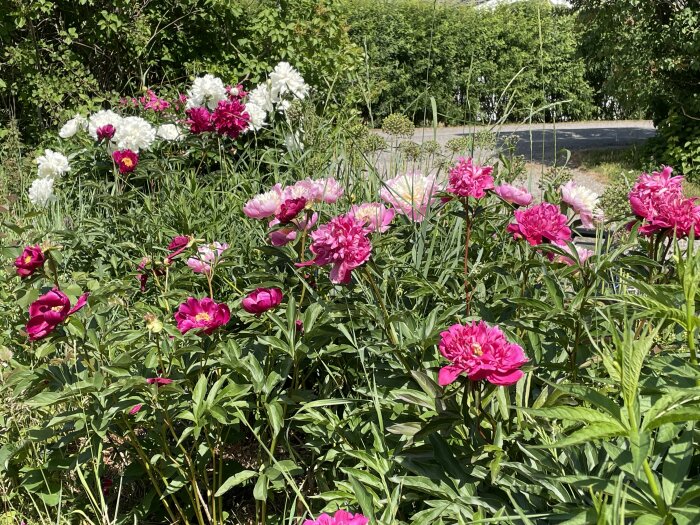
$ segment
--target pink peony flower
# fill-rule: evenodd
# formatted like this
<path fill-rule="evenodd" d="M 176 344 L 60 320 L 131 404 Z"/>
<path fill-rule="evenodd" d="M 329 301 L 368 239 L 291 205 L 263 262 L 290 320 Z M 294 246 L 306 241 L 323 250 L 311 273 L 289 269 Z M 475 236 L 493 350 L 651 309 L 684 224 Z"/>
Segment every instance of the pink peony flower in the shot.
<path fill-rule="evenodd" d="M 474 381 L 484 379 L 493 384 L 506 386 L 514 384 L 524 375 L 519 368 L 528 361 L 521 347 L 508 341 L 502 331 L 496 326 L 490 327 L 482 321 L 465 325 L 456 324 L 441 333 L 441 340 L 439 344 L 440 353 L 452 363 L 440 369 L 439 376 L 439 384 L 443 386 L 448 385 L 455 381 L 460 374 L 465 373 L 469 379 Z"/>
<path fill-rule="evenodd" d="M 38 244 L 33 246 L 26 246 L 23 250 L 22 254 L 15 259 L 14 264 L 16 268 L 16 273 L 22 278 L 30 276 L 44 265 L 46 258 L 41 248 Z"/>
<path fill-rule="evenodd" d="M 215 129 L 213 119 L 213 115 L 204 107 L 196 107 L 185 110 L 185 113 L 188 119 L 184 122 L 189 126 L 191 133 L 196 134 L 214 131 Z"/>
<path fill-rule="evenodd" d="M 138 164 L 139 159 L 138 154 L 128 149 L 113 151 L 112 157 L 118 168 L 120 173 L 125 174 L 133 172 Z"/>
<path fill-rule="evenodd" d="M 559 255 L 554 258 L 555 262 L 563 263 L 569 266 L 577 265 L 577 259 L 582 266 L 590 257 L 594 255 L 594 252 L 576 245 L 575 247 L 576 251 L 576 256 L 572 252 L 569 256 Z"/>
<path fill-rule="evenodd" d="M 223 303 L 220 304 L 207 297 L 199 300 L 193 297 L 189 297 L 186 302 L 180 305 L 175 315 L 178 330 L 183 334 L 191 330 L 195 330 L 208 335 L 212 333 L 215 329 L 228 323 L 230 319 L 230 312 L 228 306 Z"/>
<path fill-rule="evenodd" d="M 494 189 L 494 182 L 491 174 L 493 170 L 493 166 L 481 166 L 474 164 L 472 158 L 460 158 L 457 164 L 449 171 L 449 183 L 447 191 L 459 197 L 473 197 L 477 199 L 483 198 L 487 189 Z"/>
<path fill-rule="evenodd" d="M 158 97 L 155 92 L 149 89 L 146 95 L 139 98 L 139 101 L 144 108 L 156 112 L 160 112 L 164 111 L 169 108 L 171 104 L 166 100 Z"/>
<path fill-rule="evenodd" d="M 156 387 L 159 387 L 173 383 L 173 380 L 168 378 L 160 377 L 156 377 L 154 378 L 147 378 L 146 381 L 149 384 L 153 385 L 154 384 L 158 386 Z"/>
<path fill-rule="evenodd" d="M 641 227 L 639 231 L 648 235 L 655 232 L 664 230 L 671 231 L 679 238 L 688 237 L 692 228 L 696 232 L 700 232 L 700 206 L 695 204 L 696 199 L 692 198 L 686 198 L 682 196 L 676 196 L 668 198 L 659 204 L 659 208 L 653 219 Z"/>
<path fill-rule="evenodd" d="M 318 214 L 314 212 L 309 220 L 306 217 L 295 219 L 287 226 L 271 231 L 268 235 L 273 246 L 282 246 L 287 244 L 296 240 L 299 231 L 307 230 L 307 231 L 314 227 L 318 220 Z M 270 229 L 280 224 L 279 219 L 275 219 L 269 222 Z"/>
<path fill-rule="evenodd" d="M 508 184 L 503 184 L 495 187 L 494 192 L 505 201 L 518 206 L 527 206 L 532 202 L 533 196 L 523 187 L 518 187 Z"/>
<path fill-rule="evenodd" d="M 279 212 L 275 214 L 276 219 L 278 220 L 280 224 L 287 224 L 297 217 L 297 216 L 305 207 L 307 203 L 306 199 L 303 196 L 298 198 L 288 199 L 283 202 L 280 206 Z"/>
<path fill-rule="evenodd" d="M 550 203 L 545 202 L 523 210 L 515 210 L 514 214 L 517 222 L 510 224 L 506 230 L 514 235 L 515 240 L 524 238 L 533 246 L 541 244 L 546 240 L 558 245 L 565 245 L 567 241 L 571 240 L 571 231 L 567 225 L 567 217 L 561 213 L 558 207 Z"/>
<path fill-rule="evenodd" d="M 305 520 L 302 525 L 367 525 L 370 519 L 361 514 L 352 514 L 344 510 L 337 510 L 333 516 L 325 513 L 320 515 L 316 520 Z"/>
<path fill-rule="evenodd" d="M 283 298 L 283 292 L 278 288 L 258 288 L 246 296 L 242 302 L 242 306 L 245 311 L 252 314 L 259 315 L 266 311 L 278 307 Z"/>
<path fill-rule="evenodd" d="M 29 306 L 29 320 L 26 326 L 26 330 L 30 340 L 37 340 L 46 336 L 54 330 L 57 326 L 65 321 L 69 316 L 78 311 L 85 305 L 89 294 L 85 293 L 79 297 L 75 305 L 71 309 L 69 297 L 57 288 L 53 288 L 52 290 L 41 296 Z"/>
<path fill-rule="evenodd" d="M 212 117 L 213 125 L 218 133 L 229 137 L 235 139 L 246 129 L 250 120 L 250 116 L 245 110 L 245 106 L 239 99 L 233 99 L 219 100 L 217 107 L 214 111 Z"/>
<path fill-rule="evenodd" d="M 261 219 L 273 216 L 278 212 L 284 200 L 282 196 L 282 187 L 277 183 L 271 190 L 260 194 L 251 199 L 244 205 L 243 210 L 244 214 L 251 218 Z"/>
<path fill-rule="evenodd" d="M 334 265 L 329 275 L 332 282 L 338 284 L 347 284 L 351 277 L 351 271 L 366 262 L 370 257 L 372 246 L 367 236 L 370 232 L 364 226 L 363 222 L 349 215 L 342 215 L 334 218 L 328 223 L 321 226 L 311 234 L 312 242 L 310 250 L 317 256 L 312 260 L 297 264 L 298 267 L 313 265 L 322 266 L 328 264 Z"/>
<path fill-rule="evenodd" d="M 135 415 L 141 410 L 143 405 L 141 404 L 135 404 L 129 411 L 129 415 Z M 159 378 L 162 379 L 164 378 Z"/>
<path fill-rule="evenodd" d="M 562 201 L 573 209 L 575 213 L 579 214 L 582 223 L 584 227 L 589 228 L 593 227 L 594 218 L 601 213 L 598 208 L 598 194 L 582 186 L 577 185 L 572 179 L 566 184 L 561 186 L 560 189 L 562 196 Z"/>
<path fill-rule="evenodd" d="M 298 181 L 293 185 L 285 187 L 282 194 L 282 199 L 285 200 L 300 198 L 304 198 L 309 203 L 335 203 L 342 195 L 344 191 L 340 184 L 332 177 L 330 178 L 313 180 L 308 178 L 303 180 Z"/>
<path fill-rule="evenodd" d="M 389 226 L 395 215 L 395 210 L 391 208 L 386 208 L 382 203 L 364 203 L 360 205 L 353 205 L 348 214 L 352 217 L 364 222 L 366 228 L 372 232 L 377 231 L 383 233 L 389 229 Z"/>
<path fill-rule="evenodd" d="M 210 273 L 212 264 L 217 263 L 226 249 L 228 249 L 228 244 L 224 243 L 215 242 L 209 245 L 198 246 L 198 256 L 189 258 L 187 261 L 187 265 L 196 273 Z"/>
<path fill-rule="evenodd" d="M 111 140 L 115 133 L 116 129 L 114 125 L 110 124 L 103 125 L 96 129 L 96 133 L 98 141 Z"/>
<path fill-rule="evenodd" d="M 426 176 L 417 173 L 409 173 L 392 178 L 385 181 L 385 186 L 380 193 L 381 198 L 393 206 L 398 212 L 407 216 L 416 222 L 421 222 L 426 216 L 428 208 L 437 201 L 435 194 L 440 190 L 435 176 Z"/>
<path fill-rule="evenodd" d="M 672 171 L 672 167 L 665 167 L 661 172 L 653 172 L 651 175 L 644 173 L 639 177 L 629 194 L 630 204 L 633 212 L 637 217 L 652 221 L 665 201 L 682 195 L 682 187 L 683 177 L 679 176 L 671 177 Z"/>

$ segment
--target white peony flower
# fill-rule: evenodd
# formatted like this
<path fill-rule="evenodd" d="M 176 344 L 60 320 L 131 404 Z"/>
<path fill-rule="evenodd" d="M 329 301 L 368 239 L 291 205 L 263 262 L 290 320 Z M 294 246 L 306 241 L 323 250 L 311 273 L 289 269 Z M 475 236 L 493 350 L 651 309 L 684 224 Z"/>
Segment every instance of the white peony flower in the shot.
<path fill-rule="evenodd" d="M 270 75 L 271 87 L 271 93 L 273 100 L 278 99 L 286 94 L 290 94 L 299 99 L 303 99 L 309 94 L 309 86 L 305 83 L 303 78 L 296 69 L 286 62 L 279 62 Z"/>
<path fill-rule="evenodd" d="M 46 207 L 49 203 L 55 199 L 53 191 L 54 178 L 36 178 L 33 182 L 28 192 L 28 196 L 31 203 L 40 207 Z"/>
<path fill-rule="evenodd" d="M 248 94 L 248 103 L 256 105 L 267 113 L 274 111 L 270 88 L 267 82 L 260 84 Z"/>
<path fill-rule="evenodd" d="M 58 178 L 71 169 L 67 158 L 63 154 L 46 149 L 43 155 L 38 157 L 35 161 L 38 165 L 38 178 L 49 178 L 51 179 Z"/>
<path fill-rule="evenodd" d="M 160 138 L 167 141 L 172 141 L 181 140 L 184 138 L 184 134 L 180 128 L 175 124 L 169 123 L 167 124 L 163 124 L 158 127 L 156 131 L 156 135 Z"/>
<path fill-rule="evenodd" d="M 582 223 L 584 227 L 589 228 L 593 227 L 598 218 L 602 217 L 602 212 L 598 207 L 599 199 L 599 195 L 586 187 L 578 185 L 572 180 L 566 184 L 561 186 L 560 189 L 562 196 L 562 200 L 574 210 L 574 212 L 579 214 Z"/>
<path fill-rule="evenodd" d="M 117 130 L 118 130 L 123 118 L 111 110 L 101 110 L 90 116 L 88 123 L 88 130 L 93 139 L 97 141 L 97 129 L 110 124 Z"/>
<path fill-rule="evenodd" d="M 206 106 L 211 110 L 216 109 L 218 102 L 227 98 L 226 88 L 222 80 L 210 74 L 207 74 L 202 77 L 196 78 L 187 94 L 188 98 L 186 107 L 189 108 Z"/>
<path fill-rule="evenodd" d="M 62 127 L 59 132 L 59 137 L 66 139 L 70 138 L 75 135 L 78 131 L 83 130 L 87 128 L 88 122 L 86 118 L 80 114 L 76 114 L 73 118 L 67 121 Z"/>
<path fill-rule="evenodd" d="M 249 125 L 247 129 L 248 130 L 258 131 L 266 125 L 267 112 L 257 104 L 249 102 L 245 106 L 245 110 L 248 114 L 250 118 Z"/>
<path fill-rule="evenodd" d="M 122 119 L 121 123 L 117 128 L 112 140 L 116 143 L 118 149 L 128 149 L 137 153 L 141 150 L 148 150 L 155 139 L 156 135 L 156 131 L 147 121 L 140 117 L 131 116 Z"/>

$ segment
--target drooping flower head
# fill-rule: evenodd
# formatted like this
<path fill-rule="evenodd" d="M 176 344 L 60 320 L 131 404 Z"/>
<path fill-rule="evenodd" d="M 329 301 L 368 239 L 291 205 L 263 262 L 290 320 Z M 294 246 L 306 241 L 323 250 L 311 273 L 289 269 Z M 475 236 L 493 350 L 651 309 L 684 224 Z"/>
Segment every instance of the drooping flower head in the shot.
<path fill-rule="evenodd" d="M 494 192 L 505 201 L 518 206 L 527 206 L 532 202 L 533 198 L 531 194 L 523 187 L 518 187 L 508 184 L 502 184 L 494 188 Z"/>
<path fill-rule="evenodd" d="M 218 133 L 229 137 L 235 139 L 245 130 L 250 120 L 250 116 L 246 113 L 244 104 L 239 99 L 233 99 L 220 100 L 212 116 L 212 119 L 214 127 Z"/>
<path fill-rule="evenodd" d="M 217 328 L 228 323 L 230 319 L 230 312 L 227 304 L 222 303 L 220 304 L 207 297 L 200 300 L 190 296 L 186 301 L 180 305 L 175 315 L 178 330 L 183 334 L 192 330 L 209 335 Z"/>
<path fill-rule="evenodd" d="M 364 222 L 365 226 L 369 231 L 386 232 L 389 228 L 389 226 L 395 215 L 394 209 L 385 207 L 382 203 L 364 203 L 360 205 L 353 205 L 349 211 L 349 215 L 359 220 Z"/>
<path fill-rule="evenodd" d="M 325 513 L 320 514 L 316 520 L 305 520 L 302 525 L 367 525 L 370 519 L 361 514 L 353 514 L 343 510 L 337 510 L 333 516 Z"/>
<path fill-rule="evenodd" d="M 572 180 L 560 187 L 562 197 L 562 201 L 571 207 L 575 213 L 579 214 L 583 226 L 587 228 L 593 227 L 594 223 L 594 218 L 601 213 L 598 207 L 599 195 L 583 186 L 578 185 Z"/>
<path fill-rule="evenodd" d="M 139 158 L 137 154 L 130 150 L 126 149 L 124 150 L 117 150 L 112 153 L 112 157 L 121 174 L 125 174 L 133 172 L 138 164 Z"/>
<path fill-rule="evenodd" d="M 46 258 L 43 251 L 38 244 L 33 246 L 26 246 L 23 250 L 20 256 L 16 258 L 14 263 L 17 275 L 23 278 L 30 276 L 44 265 Z"/>
<path fill-rule="evenodd" d="M 493 384 L 507 386 L 516 383 L 524 374 L 519 368 L 528 361 L 523 350 L 519 345 L 509 342 L 498 326 L 489 327 L 483 320 L 465 325 L 456 324 L 441 333 L 441 340 L 439 344 L 440 353 L 452 363 L 440 369 L 439 376 L 439 384 L 443 386 L 448 385 L 455 381 L 460 374 L 465 374 L 471 380 L 475 381 L 485 379 Z"/>
<path fill-rule="evenodd" d="M 352 270 L 365 263 L 370 257 L 372 246 L 368 238 L 369 230 L 365 227 L 363 222 L 351 216 L 346 214 L 334 218 L 328 223 L 321 226 L 311 233 L 312 243 L 310 249 L 315 255 L 315 259 L 302 263 L 297 263 L 298 267 L 313 265 L 322 266 L 328 264 L 334 265 L 329 275 L 332 282 L 338 284 L 347 284 L 350 280 Z"/>
<path fill-rule="evenodd" d="M 203 107 L 195 107 L 186 110 L 185 113 L 188 119 L 184 122 L 189 126 L 191 133 L 196 134 L 214 131 L 215 129 L 212 112 Z"/>
<path fill-rule="evenodd" d="M 385 186 L 380 193 L 381 198 L 393 206 L 398 212 L 407 216 L 416 222 L 422 222 L 426 216 L 428 208 L 437 200 L 435 195 L 440 189 L 435 176 L 427 176 L 414 172 L 394 177 L 385 181 Z"/>
<path fill-rule="evenodd" d="M 460 158 L 457 164 L 449 171 L 449 183 L 447 191 L 459 197 L 473 197 L 479 199 L 484 197 L 486 190 L 494 189 L 494 182 L 491 174 L 493 170 L 493 166 L 480 166 L 474 163 L 472 158 Z"/>
<path fill-rule="evenodd" d="M 523 210 L 515 210 L 514 214 L 516 221 L 508 226 L 507 231 L 513 234 L 515 240 L 525 239 L 533 246 L 549 241 L 555 244 L 562 246 L 571 239 L 571 231 L 567 225 L 567 217 L 561 213 L 558 207 L 550 203 L 545 202 Z"/>
<path fill-rule="evenodd" d="M 225 85 L 221 79 L 210 74 L 205 74 L 204 76 L 196 78 L 187 94 L 187 109 L 202 107 L 206 107 L 212 110 L 216 109 L 219 102 L 227 98 L 227 93 Z"/>
<path fill-rule="evenodd" d="M 283 292 L 278 288 L 258 288 L 247 295 L 242 302 L 242 306 L 245 311 L 252 314 L 259 315 L 266 311 L 278 307 L 283 298 Z"/>
<path fill-rule="evenodd" d="M 35 162 L 38 164 L 38 177 L 52 179 L 60 178 L 62 175 L 70 170 L 70 165 L 67 157 L 60 153 L 45 148 L 44 155 L 37 157 Z"/>
<path fill-rule="evenodd" d="M 51 332 L 71 315 L 79 310 L 86 304 L 88 293 L 81 295 L 74 306 L 71 309 L 69 297 L 57 288 L 55 288 L 41 296 L 29 306 L 29 320 L 26 326 L 26 330 L 30 340 L 37 340 L 47 336 Z"/>
<path fill-rule="evenodd" d="M 219 262 L 225 250 L 227 250 L 229 246 L 225 243 L 214 242 L 207 245 L 198 246 L 198 256 L 189 258 L 187 261 L 187 265 L 196 273 L 210 273 L 212 269 L 212 265 Z"/>

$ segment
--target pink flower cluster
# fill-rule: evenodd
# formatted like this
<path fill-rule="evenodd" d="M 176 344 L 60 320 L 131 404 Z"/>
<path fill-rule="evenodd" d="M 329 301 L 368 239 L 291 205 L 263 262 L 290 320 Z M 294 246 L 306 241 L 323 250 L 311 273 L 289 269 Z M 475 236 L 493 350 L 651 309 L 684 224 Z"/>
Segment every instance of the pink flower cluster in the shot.
<path fill-rule="evenodd" d="M 196 273 L 209 274 L 212 270 L 212 265 L 218 263 L 222 256 L 224 251 L 228 249 L 228 244 L 224 243 L 214 242 L 210 244 L 199 246 L 197 250 L 198 252 L 197 257 L 189 257 L 186 264 Z"/>
<path fill-rule="evenodd" d="M 310 206 L 315 203 L 335 203 L 342 195 L 344 190 L 336 180 L 332 178 L 314 180 L 309 178 L 298 181 L 292 185 L 282 188 L 280 184 L 276 184 L 271 190 L 260 194 L 251 199 L 244 205 L 243 210 L 248 217 L 258 219 L 264 219 L 280 214 L 283 204 L 290 206 L 300 198 L 304 199 L 305 206 Z M 286 220 L 292 220 L 288 216 Z"/>
<path fill-rule="evenodd" d="M 630 207 L 635 216 L 642 221 L 639 232 L 644 235 L 651 235 L 657 232 L 675 232 L 676 237 L 686 237 L 694 227 L 696 233 L 700 227 L 700 205 L 695 204 L 696 199 L 684 197 L 682 191 L 683 176 L 672 176 L 672 167 L 666 167 L 660 172 L 654 172 L 650 175 L 645 173 L 640 176 L 629 194 Z"/>
<path fill-rule="evenodd" d="M 460 158 L 457 164 L 449 171 L 449 183 L 447 191 L 459 197 L 465 198 L 470 197 L 481 199 L 486 195 L 486 190 L 494 189 L 494 181 L 491 175 L 493 168 L 492 166 L 480 166 L 474 163 L 472 157 L 468 158 Z"/>
<path fill-rule="evenodd" d="M 550 203 L 545 202 L 523 210 L 514 211 L 516 222 L 509 225 L 507 231 L 513 234 L 515 240 L 526 239 L 528 243 L 534 246 L 541 244 L 546 241 L 562 246 L 571 239 L 571 231 L 567 224 L 568 220 L 566 216 L 561 213 L 558 207 Z"/>
<path fill-rule="evenodd" d="M 330 275 L 331 282 L 338 284 L 347 284 L 351 277 L 351 271 L 365 263 L 370 257 L 372 246 L 368 236 L 370 230 L 365 226 L 365 222 L 349 214 L 334 217 L 329 223 L 321 226 L 311 234 L 312 242 L 310 249 L 315 255 L 314 259 L 301 263 L 297 263 L 298 267 L 313 265 L 322 266 L 328 264 L 333 265 Z"/>
<path fill-rule="evenodd" d="M 464 325 L 456 324 L 441 333 L 441 340 L 439 344 L 439 352 L 452 363 L 440 369 L 438 380 L 441 386 L 448 385 L 455 381 L 460 374 L 466 374 L 469 379 L 475 381 L 485 379 L 493 384 L 506 386 L 514 384 L 523 377 L 523 373 L 520 369 L 528 360 L 520 346 L 509 342 L 501 330 L 496 326 L 490 327 L 482 321 Z"/>
<path fill-rule="evenodd" d="M 385 233 L 389 228 L 389 226 L 395 215 L 394 209 L 385 207 L 382 203 L 364 203 L 360 205 L 353 205 L 348 213 L 351 217 L 364 222 L 366 228 L 371 232 L 375 232 Z"/>
<path fill-rule="evenodd" d="M 149 89 L 145 96 L 139 97 L 139 101 L 142 106 L 146 109 L 151 110 L 155 112 L 161 112 L 166 110 L 172 105 L 168 101 L 164 99 L 157 96 L 153 90 Z"/>
<path fill-rule="evenodd" d="M 302 525 L 367 525 L 370 519 L 361 514 L 353 514 L 343 510 L 339 510 L 332 516 L 326 513 L 320 514 L 316 520 L 305 520 Z"/>
<path fill-rule="evenodd" d="M 220 134 L 235 139 L 249 127 L 250 116 L 247 112 L 239 94 L 238 88 L 228 88 L 228 99 L 220 100 L 213 112 L 204 107 L 196 107 L 185 110 L 187 118 L 185 122 L 189 127 L 191 133 L 197 134 L 215 131 Z M 241 86 L 240 93 L 245 94 Z"/>

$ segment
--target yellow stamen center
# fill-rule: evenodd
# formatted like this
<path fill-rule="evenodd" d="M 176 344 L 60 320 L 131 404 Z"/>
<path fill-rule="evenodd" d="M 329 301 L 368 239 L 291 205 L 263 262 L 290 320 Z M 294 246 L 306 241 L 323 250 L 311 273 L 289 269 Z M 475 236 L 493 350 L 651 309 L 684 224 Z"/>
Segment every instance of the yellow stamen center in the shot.
<path fill-rule="evenodd" d="M 481 356 L 483 355 L 483 351 L 481 345 L 478 343 L 472 343 L 471 347 L 473 355 L 477 356 Z"/>
<path fill-rule="evenodd" d="M 63 308 L 63 306 L 59 306 L 61 305 L 57 306 L 51 307 L 51 310 L 54 311 L 61 311 Z"/>
<path fill-rule="evenodd" d="M 205 312 L 201 312 L 195 315 L 195 321 L 199 322 L 202 321 L 210 321 L 211 319 L 210 315 Z"/>
<path fill-rule="evenodd" d="M 27 255 L 26 257 L 25 255 L 24 262 L 27 263 L 31 262 L 32 258 L 30 255 Z"/>
<path fill-rule="evenodd" d="M 130 158 L 126 157 L 128 158 L 123 158 L 122 161 L 123 165 L 130 168 L 131 167 L 133 167 L 133 162 Z"/>

